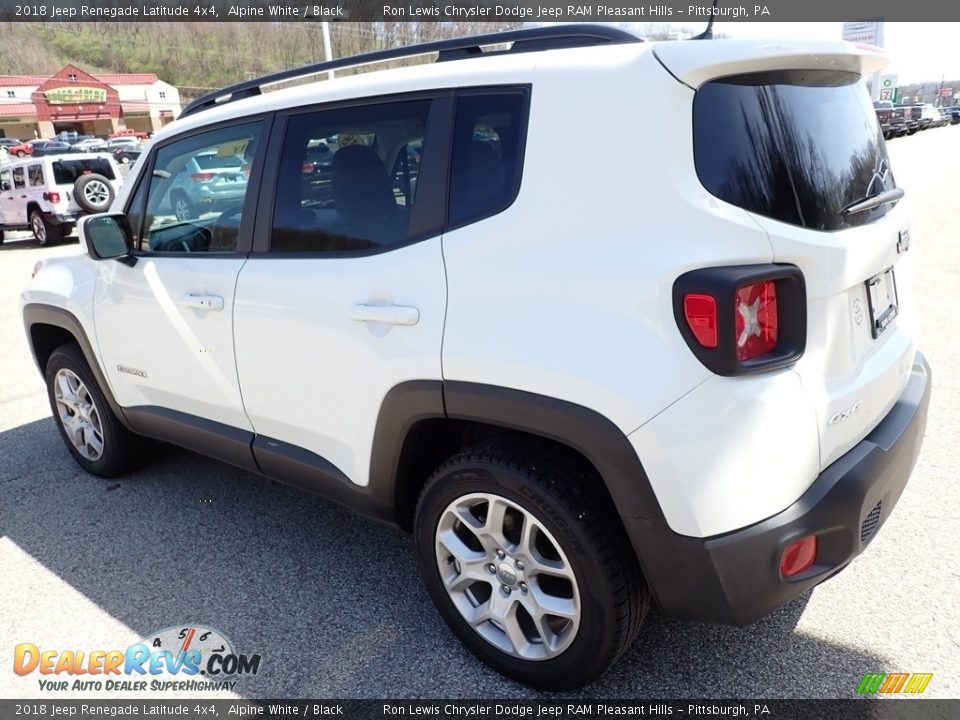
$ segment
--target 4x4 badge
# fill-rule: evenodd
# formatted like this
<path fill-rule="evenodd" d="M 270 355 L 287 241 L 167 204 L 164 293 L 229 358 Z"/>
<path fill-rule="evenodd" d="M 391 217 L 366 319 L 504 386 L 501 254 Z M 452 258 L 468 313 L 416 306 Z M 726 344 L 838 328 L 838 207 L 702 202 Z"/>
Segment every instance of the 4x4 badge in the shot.
<path fill-rule="evenodd" d="M 910 233 L 909 229 L 900 230 L 897 245 L 897 250 L 898 254 L 906 252 L 910 246 Z"/>

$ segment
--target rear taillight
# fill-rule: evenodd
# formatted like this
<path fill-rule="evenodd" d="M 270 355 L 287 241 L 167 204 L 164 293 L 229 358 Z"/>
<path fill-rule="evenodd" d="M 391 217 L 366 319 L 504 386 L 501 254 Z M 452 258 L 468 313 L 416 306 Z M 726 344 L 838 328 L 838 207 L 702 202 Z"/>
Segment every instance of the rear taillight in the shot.
<path fill-rule="evenodd" d="M 717 332 L 717 305 L 715 299 L 711 295 L 691 293 L 684 296 L 683 307 L 685 319 L 691 331 L 699 344 L 707 348 L 716 348 L 718 343 Z"/>
<path fill-rule="evenodd" d="M 60 202 L 61 197 L 59 192 L 43 192 L 43 198 L 44 200 L 55 204 Z"/>
<path fill-rule="evenodd" d="M 776 348 L 779 328 L 776 285 L 771 279 L 739 287 L 736 292 L 734 307 L 737 354 L 739 360 L 744 361 L 755 359 L 771 352 Z"/>
<path fill-rule="evenodd" d="M 780 571 L 782 576 L 786 578 L 800 574 L 812 567 L 816 560 L 818 545 L 818 541 L 816 535 L 809 535 L 792 543 L 784 549 L 780 562 Z"/>
<path fill-rule="evenodd" d="M 315 163 L 311 162 L 304 162 L 302 166 L 302 170 L 303 174 L 309 174 L 313 172 L 315 168 Z"/>
<path fill-rule="evenodd" d="M 195 173 L 191 175 L 191 179 L 195 182 L 207 182 L 213 179 L 215 173 L 205 172 Z"/>
<path fill-rule="evenodd" d="M 803 275 L 796 266 L 768 264 L 714 267 L 689 271 L 676 279 L 673 289 L 674 315 L 681 333 L 693 354 L 710 370 L 718 375 L 734 376 L 784 367 L 794 362 L 803 354 L 806 340 L 806 296 Z"/>

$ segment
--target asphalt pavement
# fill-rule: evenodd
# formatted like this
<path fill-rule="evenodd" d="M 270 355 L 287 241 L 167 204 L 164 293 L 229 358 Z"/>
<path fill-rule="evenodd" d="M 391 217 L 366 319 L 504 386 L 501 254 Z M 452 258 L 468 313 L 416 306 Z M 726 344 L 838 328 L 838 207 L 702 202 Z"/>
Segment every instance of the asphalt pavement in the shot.
<path fill-rule="evenodd" d="M 10 671 L 14 645 L 28 641 L 46 649 L 120 649 L 169 627 L 203 626 L 219 629 L 241 653 L 262 655 L 259 674 L 242 678 L 231 692 L 210 693 L 208 697 L 437 697 L 500 698 L 545 697 L 495 674 L 465 651 L 442 622 L 421 585 L 409 536 L 358 518 L 331 503 L 183 450 L 166 448 L 140 470 L 120 480 L 103 480 L 82 472 L 63 447 L 51 419 L 43 384 L 27 348 L 17 298 L 37 259 L 80 252 L 76 242 L 42 249 L 29 240 L 10 240 L 0 248 L 0 697 L 78 697 L 40 691 L 36 673 L 22 678 Z M 960 697 L 960 495 L 956 487 L 960 460 L 960 329 L 956 312 L 960 282 L 960 197 L 955 160 L 960 156 L 960 126 L 948 126 L 890 142 L 893 170 L 918 212 L 910 255 L 921 324 L 921 346 L 933 369 L 934 388 L 922 455 L 897 509 L 869 549 L 837 577 L 755 625 L 742 629 L 677 622 L 654 611 L 634 648 L 607 675 L 578 694 L 583 698 L 790 697 L 852 697 L 865 672 L 933 672 L 926 697 Z M 130 694 L 89 692 L 82 697 L 124 697 Z"/>

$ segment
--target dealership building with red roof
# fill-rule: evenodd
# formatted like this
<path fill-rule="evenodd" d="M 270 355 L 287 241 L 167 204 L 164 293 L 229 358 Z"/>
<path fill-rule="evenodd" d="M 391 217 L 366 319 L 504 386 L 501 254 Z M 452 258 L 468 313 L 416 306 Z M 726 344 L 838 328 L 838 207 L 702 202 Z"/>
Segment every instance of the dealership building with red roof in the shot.
<path fill-rule="evenodd" d="M 156 131 L 175 118 L 181 110 L 179 93 L 175 87 L 162 81 L 153 73 L 117 73 L 92 75 L 73 65 L 68 65 L 52 76 L 34 75 L 18 76 L 0 75 L 0 136 L 25 140 L 51 137 L 65 131 L 104 137 L 115 131 L 126 129 L 148 132 Z"/>

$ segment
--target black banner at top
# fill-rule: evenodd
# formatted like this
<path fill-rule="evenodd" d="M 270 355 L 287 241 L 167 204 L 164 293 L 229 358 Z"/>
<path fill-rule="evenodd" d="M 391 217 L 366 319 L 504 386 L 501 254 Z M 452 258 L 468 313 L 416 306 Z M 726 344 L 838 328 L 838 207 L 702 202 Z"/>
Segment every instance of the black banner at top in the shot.
<path fill-rule="evenodd" d="M 624 700 L 583 699 L 571 701 L 499 699 L 477 700 L 435 699 L 338 700 L 326 699 L 233 700 L 193 698 L 178 700 L 137 699 L 131 700 L 60 700 L 54 699 L 0 700 L 0 719 L 29 718 L 33 720 L 99 720 L 103 718 L 146 720 L 325 720 L 347 717 L 352 720 L 381 720 L 442 718 L 456 720 L 612 720 L 632 718 L 639 720 L 718 720 L 722 718 L 753 718 L 757 720 L 956 720 L 960 706 L 959 700 L 658 700 L 646 699 Z"/>
<path fill-rule="evenodd" d="M 769 0 L 747 4 L 724 0 L 714 9 L 711 2 L 672 2 L 646 3 L 615 0 L 577 4 L 520 0 L 23 0 L 0 0 L 0 20 L 15 22 L 177 21 L 224 22 L 263 21 L 292 22 L 342 21 L 479 22 L 705 22 L 712 16 L 723 22 L 776 21 L 849 21 L 875 19 L 890 21 L 960 21 L 960 3 L 941 0 L 843 0 Z"/>

